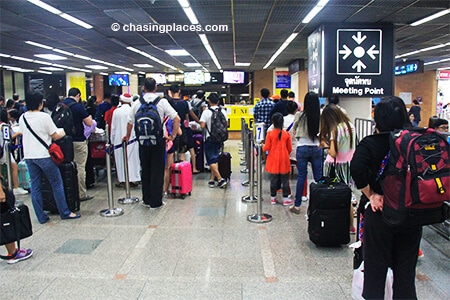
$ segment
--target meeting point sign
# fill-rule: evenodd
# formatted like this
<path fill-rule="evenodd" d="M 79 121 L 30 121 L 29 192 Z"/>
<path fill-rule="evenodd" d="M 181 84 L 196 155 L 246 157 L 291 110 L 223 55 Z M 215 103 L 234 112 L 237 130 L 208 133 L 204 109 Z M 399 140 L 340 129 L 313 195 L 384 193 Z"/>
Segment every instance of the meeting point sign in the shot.
<path fill-rule="evenodd" d="M 394 46 L 393 25 L 389 24 L 351 24 L 343 26 L 342 25 L 324 25 L 321 27 L 322 33 L 322 67 L 321 73 L 323 80 L 321 81 L 320 94 L 326 97 L 332 94 L 335 94 L 346 97 L 380 97 L 393 94 L 394 66 Z"/>

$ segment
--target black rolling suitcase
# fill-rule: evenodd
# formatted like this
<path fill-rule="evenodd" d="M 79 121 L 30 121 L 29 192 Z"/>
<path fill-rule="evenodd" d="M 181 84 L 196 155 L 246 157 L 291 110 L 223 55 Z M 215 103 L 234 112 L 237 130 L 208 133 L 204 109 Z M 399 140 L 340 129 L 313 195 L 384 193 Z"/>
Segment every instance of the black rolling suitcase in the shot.
<path fill-rule="evenodd" d="M 77 172 L 77 168 L 75 162 L 63 162 L 58 166 L 62 177 L 64 188 L 66 200 L 69 208 L 72 212 L 80 210 L 80 204 L 78 183 Z M 59 213 L 53 196 L 53 192 L 49 182 L 44 175 L 42 178 L 42 186 L 43 208 L 51 213 Z"/>
<path fill-rule="evenodd" d="M 318 182 L 314 182 L 310 184 L 310 200 L 308 210 L 308 232 L 310 240 L 316 245 L 327 246 L 337 246 L 341 244 L 346 244 L 350 242 L 350 235 L 349 231 L 350 223 L 350 209 L 352 192 L 350 188 L 344 183 L 331 178 L 324 178 Z"/>
<path fill-rule="evenodd" d="M 231 156 L 229 152 L 221 152 L 218 159 L 218 167 L 220 175 L 227 180 L 230 181 L 232 171 L 231 170 Z"/>

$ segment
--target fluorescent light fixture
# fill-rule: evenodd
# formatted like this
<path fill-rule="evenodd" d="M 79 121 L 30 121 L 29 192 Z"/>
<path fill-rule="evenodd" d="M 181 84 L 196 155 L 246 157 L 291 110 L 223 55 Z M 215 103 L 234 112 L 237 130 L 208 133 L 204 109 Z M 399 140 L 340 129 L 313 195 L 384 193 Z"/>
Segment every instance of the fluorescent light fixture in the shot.
<path fill-rule="evenodd" d="M 104 61 L 92 58 L 90 60 L 93 62 L 104 64 L 105 62 Z"/>
<path fill-rule="evenodd" d="M 70 56 L 74 56 L 76 54 L 73 54 L 73 53 L 62 50 L 55 48 L 53 48 L 53 51 L 63 54 Z"/>
<path fill-rule="evenodd" d="M 412 26 L 417 26 L 435 19 L 450 13 L 450 9 L 445 9 L 447 10 L 444 10 L 432 15 L 417 21 L 410 24 Z"/>
<path fill-rule="evenodd" d="M 190 7 L 189 1 L 187 0 L 178 0 L 179 3 L 182 8 L 185 8 Z"/>
<path fill-rule="evenodd" d="M 117 74 L 131 74 L 129 72 L 119 71 L 113 73 Z"/>
<path fill-rule="evenodd" d="M 443 59 L 429 62 L 423 64 L 426 65 L 427 65 L 439 63 L 443 62 L 450 61 L 450 58 L 445 58 L 447 59 Z"/>
<path fill-rule="evenodd" d="M 309 23 L 323 8 L 326 4 L 327 4 L 328 0 L 320 0 L 316 6 L 312 9 L 302 21 L 302 23 Z"/>
<path fill-rule="evenodd" d="M 51 71 L 61 71 L 65 70 L 63 68 L 51 67 L 40 67 L 40 69 Z"/>
<path fill-rule="evenodd" d="M 134 52 L 146 57 L 158 63 L 167 67 L 168 67 L 173 70 L 177 70 L 178 69 L 173 66 L 164 62 L 157 58 L 145 52 L 130 46 L 125 48 L 127 49 Z"/>
<path fill-rule="evenodd" d="M 93 28 L 93 26 L 70 15 L 65 13 L 63 13 L 59 16 L 69 21 L 87 29 L 89 29 Z"/>
<path fill-rule="evenodd" d="M 190 67 L 201 67 L 201 64 L 199 63 L 184 63 L 185 66 Z"/>
<path fill-rule="evenodd" d="M 39 73 L 48 74 L 52 74 L 52 72 L 44 71 L 40 70 L 36 71 Z"/>
<path fill-rule="evenodd" d="M 284 50 L 295 38 L 296 36 L 297 38 L 298 33 L 292 33 L 281 46 L 270 59 L 267 63 L 263 68 L 264 69 L 265 69 L 272 64 L 272 63 Z"/>
<path fill-rule="evenodd" d="M 417 50 L 403 54 L 395 56 L 396 59 L 399 58 L 407 56 L 409 56 L 422 52 L 438 49 L 443 47 L 448 46 L 450 45 L 450 41 L 449 43 L 443 44 L 441 44 L 425 48 Z"/>
<path fill-rule="evenodd" d="M 34 56 L 44 59 L 51 60 L 65 60 L 68 58 L 59 55 L 49 54 L 35 54 Z"/>
<path fill-rule="evenodd" d="M 37 60 L 33 60 L 33 63 L 41 64 L 48 65 L 52 65 L 50 64 L 52 63 L 43 61 Z"/>
<path fill-rule="evenodd" d="M 7 58 L 11 57 L 11 55 L 0 53 L 0 57 L 6 57 Z"/>
<path fill-rule="evenodd" d="M 186 7 L 188 8 L 183 8 L 184 11 L 189 20 L 190 20 L 191 24 L 195 25 L 199 24 L 198 19 L 197 20 L 196 16 L 191 7 Z"/>
<path fill-rule="evenodd" d="M 34 70 L 28 69 L 24 69 L 19 67 L 7 66 L 3 66 L 3 68 L 5 68 L 10 71 L 25 72 L 34 72 Z"/>
<path fill-rule="evenodd" d="M 219 71 L 223 71 L 222 70 L 221 66 L 213 50 L 210 45 L 208 40 L 205 34 L 199 34 L 199 36 L 205 48 L 209 54 L 211 58 L 215 64 Z"/>
<path fill-rule="evenodd" d="M 54 14 L 60 15 L 62 12 L 59 10 L 39 0 L 29 0 L 27 1 L 46 10 Z"/>
<path fill-rule="evenodd" d="M 250 66 L 250 63 L 248 63 L 237 62 L 236 61 L 235 66 L 247 67 Z"/>
<path fill-rule="evenodd" d="M 153 66 L 153 65 L 142 63 L 144 64 L 132 64 L 136 67 L 141 68 L 152 68 Z"/>
<path fill-rule="evenodd" d="M 74 57 L 85 60 L 89 60 L 90 62 L 91 58 L 86 56 L 75 54 Z"/>
<path fill-rule="evenodd" d="M 77 18 L 63 12 L 39 0 L 28 0 L 28 2 L 32 3 L 54 14 L 58 15 L 63 18 L 69 21 L 87 29 L 90 29 L 94 27 L 85 22 L 80 20 Z"/>
<path fill-rule="evenodd" d="M 99 75 L 101 75 L 108 76 L 109 74 L 104 72 L 100 72 Z"/>
<path fill-rule="evenodd" d="M 52 64 L 52 66 L 60 68 L 69 68 L 69 66 L 57 64 Z"/>
<path fill-rule="evenodd" d="M 138 74 L 140 74 L 145 75 L 146 73 L 142 71 L 139 71 Z"/>
<path fill-rule="evenodd" d="M 188 56 L 190 55 L 186 50 L 182 49 L 176 49 L 172 50 L 165 50 L 165 52 L 172 56 Z"/>
<path fill-rule="evenodd" d="M 86 68 L 97 70 L 104 70 L 109 68 L 104 66 L 98 65 L 85 65 Z"/>
<path fill-rule="evenodd" d="M 38 43 L 30 41 L 25 41 L 26 44 L 27 42 L 27 44 L 39 47 L 46 49 L 53 49 L 52 47 Z"/>
<path fill-rule="evenodd" d="M 18 56 L 11 56 L 12 60 L 13 59 L 29 62 L 31 62 L 34 60 L 32 59 L 26 58 Z"/>

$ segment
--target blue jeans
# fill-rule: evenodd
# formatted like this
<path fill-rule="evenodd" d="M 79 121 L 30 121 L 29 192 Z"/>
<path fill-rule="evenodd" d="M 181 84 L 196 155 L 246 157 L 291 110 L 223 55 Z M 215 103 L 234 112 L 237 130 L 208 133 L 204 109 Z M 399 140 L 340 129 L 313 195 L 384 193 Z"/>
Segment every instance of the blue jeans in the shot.
<path fill-rule="evenodd" d="M 307 180 L 307 170 L 308 162 L 311 162 L 313 173 L 314 180 L 317 181 L 322 177 L 322 161 L 323 157 L 322 150 L 317 146 L 298 146 L 296 152 L 296 154 L 298 173 L 296 190 L 295 205 L 296 207 L 300 207 L 302 200 L 302 194 L 305 180 Z"/>
<path fill-rule="evenodd" d="M 61 218 L 64 219 L 68 217 L 71 213 L 68 207 L 65 196 L 62 178 L 58 167 L 52 160 L 51 158 L 43 158 L 39 159 L 25 159 L 29 171 L 31 183 L 31 195 L 33 207 L 38 220 L 41 223 L 46 222 L 49 218 L 47 214 L 43 209 L 42 186 L 42 176 L 46 176 L 52 188 L 55 201 Z"/>

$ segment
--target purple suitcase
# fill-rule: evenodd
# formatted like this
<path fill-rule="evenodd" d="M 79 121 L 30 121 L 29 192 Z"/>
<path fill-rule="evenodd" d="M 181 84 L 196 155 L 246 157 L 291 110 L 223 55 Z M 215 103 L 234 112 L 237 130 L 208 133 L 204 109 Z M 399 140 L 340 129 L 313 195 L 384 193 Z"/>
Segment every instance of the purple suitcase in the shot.
<path fill-rule="evenodd" d="M 194 149 L 196 157 L 196 169 L 200 171 L 203 171 L 205 167 L 204 160 L 204 156 L 203 139 L 203 135 L 201 134 L 195 134 L 193 135 L 194 143 Z"/>
<path fill-rule="evenodd" d="M 182 161 L 180 162 L 176 162 L 172 164 L 171 173 L 171 193 L 175 196 L 179 196 L 184 199 L 185 195 L 190 195 L 192 190 L 192 175 L 191 162 Z"/>

